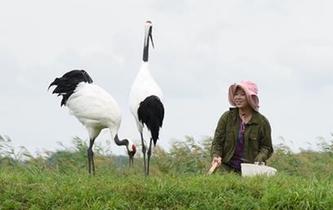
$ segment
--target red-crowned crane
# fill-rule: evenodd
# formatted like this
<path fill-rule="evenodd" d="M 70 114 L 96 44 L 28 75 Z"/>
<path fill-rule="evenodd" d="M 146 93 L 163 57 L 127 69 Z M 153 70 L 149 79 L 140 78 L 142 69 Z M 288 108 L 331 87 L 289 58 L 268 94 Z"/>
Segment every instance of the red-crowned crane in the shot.
<path fill-rule="evenodd" d="M 149 41 L 154 45 L 152 37 L 152 24 L 150 21 L 146 21 L 145 26 L 144 42 L 143 57 L 143 62 L 141 67 L 132 86 L 129 99 L 130 101 L 130 109 L 136 121 L 138 130 L 140 134 L 141 139 L 143 156 L 144 160 L 144 164 L 145 176 L 149 175 L 149 169 L 150 159 L 152 151 L 152 141 L 155 147 L 157 141 L 159 137 L 159 131 L 162 126 L 164 115 L 164 107 L 162 101 L 162 92 L 160 88 L 151 75 L 148 66 L 149 45 Z M 146 145 L 143 135 L 143 129 L 146 128 L 150 131 L 149 136 L 150 140 L 149 143 L 148 152 Z M 148 156 L 146 162 L 146 151 Z"/>
<path fill-rule="evenodd" d="M 49 89 L 52 85 L 56 86 L 52 93 L 62 97 L 61 106 L 64 105 L 69 108 L 70 112 L 84 125 L 88 132 L 89 136 L 89 147 L 87 151 L 88 157 L 88 171 L 91 175 L 91 169 L 94 175 L 95 173 L 95 169 L 93 147 L 94 142 L 102 129 L 109 128 L 112 137 L 117 145 L 122 145 L 126 147 L 129 157 L 129 164 L 133 166 L 133 157 L 136 152 L 136 147 L 130 140 L 126 139 L 120 140 L 118 136 L 118 131 L 121 121 L 121 114 L 120 109 L 117 103 L 109 93 L 97 85 L 93 84 L 93 81 L 86 71 L 82 70 L 73 70 L 66 73 L 61 77 L 56 79 L 50 84 Z"/>

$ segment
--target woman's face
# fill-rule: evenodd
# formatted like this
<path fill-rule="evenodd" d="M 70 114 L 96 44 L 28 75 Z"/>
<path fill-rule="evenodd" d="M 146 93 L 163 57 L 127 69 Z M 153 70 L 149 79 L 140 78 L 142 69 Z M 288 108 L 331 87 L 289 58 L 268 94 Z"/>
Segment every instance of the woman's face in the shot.
<path fill-rule="evenodd" d="M 246 96 L 246 94 L 244 90 L 242 88 L 238 87 L 237 87 L 235 92 L 234 97 L 233 99 L 235 104 L 237 108 L 245 108 L 245 107 L 249 106 Z"/>

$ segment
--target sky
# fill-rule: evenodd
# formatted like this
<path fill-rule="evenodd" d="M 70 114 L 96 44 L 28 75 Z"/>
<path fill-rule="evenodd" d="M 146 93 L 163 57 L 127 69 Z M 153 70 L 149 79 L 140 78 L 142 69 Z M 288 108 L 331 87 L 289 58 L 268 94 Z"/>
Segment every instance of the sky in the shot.
<path fill-rule="evenodd" d="M 10 136 L 14 145 L 23 146 L 33 152 L 53 151 L 60 148 L 59 142 L 70 146 L 73 137 L 88 138 L 86 130 L 68 111 L 67 107 L 60 107 L 61 98 L 51 94 L 46 88 L 54 79 L 73 69 L 85 69 L 97 84 L 105 89 L 116 99 L 122 110 L 122 123 L 118 136 L 138 142 L 139 136 L 134 119 L 129 110 L 128 99 L 129 91 L 142 62 L 144 23 L 147 19 L 152 21 L 155 48 L 150 50 L 150 69 L 153 76 L 160 86 L 164 94 L 165 117 L 158 144 L 167 150 L 175 140 L 182 140 L 187 135 L 199 140 L 213 135 L 219 118 L 229 107 L 227 96 L 228 87 L 232 84 L 244 80 L 251 80 L 257 83 L 259 89 L 260 111 L 271 123 L 273 144 L 285 143 L 294 150 L 315 148 L 320 136 L 330 141 L 333 130 L 333 93 L 333 12 L 333 2 L 329 0 L 216 0 L 206 1 L 184 0 L 171 1 L 155 0 L 131 1 L 99 0 L 95 1 L 79 0 L 61 0 L 55 1 L 35 0 L 27 1 L 13 0 L 0 2 L 0 134 Z M 107 131 L 103 131 L 96 141 L 103 143 L 111 138 Z M 117 146 L 112 142 L 110 149 L 116 154 L 125 154 L 125 149 Z"/>

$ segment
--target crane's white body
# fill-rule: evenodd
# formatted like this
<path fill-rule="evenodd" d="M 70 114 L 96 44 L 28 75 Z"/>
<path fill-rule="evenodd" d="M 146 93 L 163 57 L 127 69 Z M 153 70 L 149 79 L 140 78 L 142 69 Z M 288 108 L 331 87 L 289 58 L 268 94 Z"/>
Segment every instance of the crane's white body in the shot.
<path fill-rule="evenodd" d="M 62 97 L 61 106 L 64 105 L 69 108 L 70 112 L 85 126 L 89 134 L 89 146 L 87 151 L 88 161 L 88 171 L 90 175 L 92 170 L 95 175 L 95 169 L 93 147 L 95 140 L 103 128 L 109 128 L 112 138 L 118 146 L 126 146 L 127 152 L 129 156 L 129 165 L 133 164 L 133 158 L 136 151 L 136 147 L 130 140 L 126 139 L 121 140 L 118 136 L 118 132 L 121 121 L 121 112 L 117 103 L 109 93 L 97 85 L 93 84 L 93 81 L 89 75 L 85 70 L 73 70 L 66 73 L 61 77 L 55 79 L 48 87 L 56 86 L 52 93 Z"/>
<path fill-rule="evenodd" d="M 154 95 L 160 98 L 161 101 L 163 101 L 163 94 L 160 88 L 150 73 L 147 62 L 143 62 L 143 63 L 139 71 L 133 84 L 131 89 L 129 98 L 130 104 L 130 109 L 134 117 L 135 117 L 139 132 L 142 133 L 143 129 L 143 124 L 139 121 L 137 112 L 140 104 L 145 98 L 149 96 Z"/>
<path fill-rule="evenodd" d="M 117 103 L 111 95 L 102 88 L 97 85 L 90 83 L 81 82 L 77 86 L 73 94 L 69 98 L 66 104 L 70 111 L 88 130 L 90 139 L 97 137 L 101 130 L 105 128 L 109 128 L 113 140 L 118 131 L 121 121 L 121 112 L 119 107 Z"/>

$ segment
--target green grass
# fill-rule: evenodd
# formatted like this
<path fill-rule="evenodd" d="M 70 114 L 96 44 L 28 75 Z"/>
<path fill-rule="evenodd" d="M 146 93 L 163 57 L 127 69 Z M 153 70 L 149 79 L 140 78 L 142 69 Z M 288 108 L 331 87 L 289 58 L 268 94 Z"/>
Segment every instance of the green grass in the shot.
<path fill-rule="evenodd" d="M 265 209 L 326 209 L 333 209 L 333 139 L 328 143 L 323 142 L 321 151 L 302 151 L 298 153 L 294 153 L 287 147 L 283 145 L 277 146 L 273 155 L 267 164 L 278 169 L 278 175 L 271 177 L 257 177 L 247 178 L 232 174 L 205 176 L 211 161 L 210 152 L 211 138 L 200 144 L 190 137 L 175 143 L 168 152 L 159 147 L 155 148 L 150 170 L 152 177 L 143 177 L 143 165 L 142 158 L 136 157 L 134 168 L 128 169 L 128 157 L 112 156 L 106 147 L 95 145 L 96 176 L 88 176 L 87 171 L 86 142 L 76 137 L 73 141 L 74 147 L 54 152 L 50 152 L 43 156 L 34 157 L 25 150 L 15 150 L 11 145 L 11 139 L 0 137 L 0 210 L 15 209 L 62 209 L 181 209 Z"/>
<path fill-rule="evenodd" d="M 31 167 L 6 167 L 0 171 L 0 209 L 130 209 L 333 209 L 333 177 L 319 180 L 315 178 L 306 178 L 282 174 L 272 177 L 260 177 L 246 178 L 231 174 L 207 176 L 203 175 L 157 176 L 145 177 L 141 175 L 126 173 L 109 173 L 105 170 L 95 176 L 88 176 L 86 171 L 73 172 L 65 174 L 54 170 L 42 170 Z"/>

